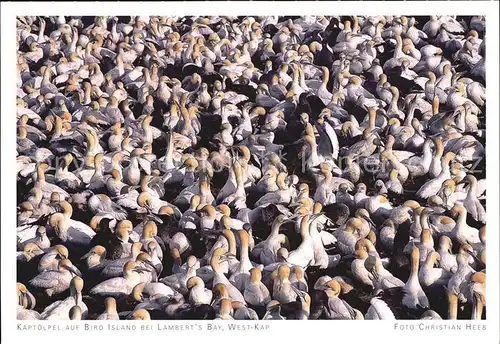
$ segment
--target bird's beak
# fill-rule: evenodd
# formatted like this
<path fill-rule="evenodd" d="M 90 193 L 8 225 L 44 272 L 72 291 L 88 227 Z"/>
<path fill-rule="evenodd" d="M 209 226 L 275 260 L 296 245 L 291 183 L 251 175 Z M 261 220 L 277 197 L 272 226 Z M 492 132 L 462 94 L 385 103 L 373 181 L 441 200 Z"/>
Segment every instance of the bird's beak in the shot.
<path fill-rule="evenodd" d="M 145 272 L 151 272 L 150 270 L 140 266 L 135 266 L 133 270 L 140 273 Z"/>
<path fill-rule="evenodd" d="M 432 213 L 434 213 L 443 214 L 446 210 L 447 209 L 441 206 L 438 206 L 434 209 L 432 209 Z"/>
<path fill-rule="evenodd" d="M 266 312 L 263 317 L 264 320 L 268 315 L 269 317 L 270 312 L 276 308 L 274 306 Z"/>
<path fill-rule="evenodd" d="M 151 266 L 151 270 L 147 269 L 145 270 L 152 272 L 152 271 L 156 271 L 156 269 L 154 265 L 153 266 L 152 262 L 147 261 L 145 262 L 150 268 Z"/>
<path fill-rule="evenodd" d="M 221 256 L 221 261 L 227 261 L 231 259 L 232 258 L 236 258 L 236 255 L 233 254 L 229 252 L 225 253 L 225 254 Z"/>
<path fill-rule="evenodd" d="M 290 285 L 292 290 L 298 295 L 296 296 L 299 296 L 301 300 L 305 301 L 304 297 L 304 293 L 300 290 L 295 287 L 296 286 Z"/>
<path fill-rule="evenodd" d="M 375 224 L 369 216 L 363 216 L 364 219 L 372 225 L 372 226 L 376 228 L 376 225 Z"/>
<path fill-rule="evenodd" d="M 67 267 L 67 270 L 74 273 L 76 275 L 80 277 L 82 277 L 82 275 L 80 271 L 74 266 L 70 266 L 72 267 Z"/>
<path fill-rule="evenodd" d="M 57 253 L 57 256 L 62 259 L 66 259 L 68 257 L 63 256 L 61 253 Z"/>
<path fill-rule="evenodd" d="M 80 259 L 83 260 L 89 257 L 93 254 L 92 252 L 88 252 L 88 253 L 81 257 Z"/>
<path fill-rule="evenodd" d="M 472 251 L 467 251 L 467 252 L 478 264 L 479 262 L 481 266 L 482 264 L 481 260 L 476 256 L 476 254 Z"/>

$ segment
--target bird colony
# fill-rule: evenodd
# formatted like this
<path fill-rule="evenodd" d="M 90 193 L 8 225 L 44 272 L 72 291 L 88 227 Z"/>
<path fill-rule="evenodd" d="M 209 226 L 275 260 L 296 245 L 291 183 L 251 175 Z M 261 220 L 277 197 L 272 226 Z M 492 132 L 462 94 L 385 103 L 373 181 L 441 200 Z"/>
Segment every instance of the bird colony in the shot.
<path fill-rule="evenodd" d="M 218 319 L 282 320 L 287 319 L 481 319 L 486 317 L 485 138 L 485 18 L 476 16 L 441 16 L 167 17 L 17 17 L 17 319 L 95 319 L 99 320 Z"/>

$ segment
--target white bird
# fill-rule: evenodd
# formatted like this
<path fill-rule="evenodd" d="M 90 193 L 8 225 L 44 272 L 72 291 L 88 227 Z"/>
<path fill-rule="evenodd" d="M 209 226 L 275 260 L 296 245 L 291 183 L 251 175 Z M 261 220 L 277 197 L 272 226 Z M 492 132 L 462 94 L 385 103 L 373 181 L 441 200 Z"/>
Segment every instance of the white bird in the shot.
<path fill-rule="evenodd" d="M 70 296 L 63 300 L 57 301 L 46 307 L 41 314 L 41 318 L 45 320 L 70 320 L 69 316 L 69 312 L 71 308 L 75 305 L 79 307 L 82 313 L 82 319 L 86 318 L 88 309 L 86 305 L 82 300 L 82 293 L 84 281 L 81 277 L 75 276 L 70 283 Z"/>

